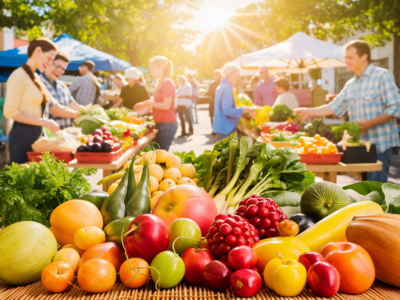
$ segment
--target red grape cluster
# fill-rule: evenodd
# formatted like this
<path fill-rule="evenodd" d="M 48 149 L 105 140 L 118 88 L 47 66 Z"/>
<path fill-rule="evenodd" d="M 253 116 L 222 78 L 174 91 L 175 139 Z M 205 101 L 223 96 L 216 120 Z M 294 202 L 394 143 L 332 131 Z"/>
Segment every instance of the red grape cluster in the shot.
<path fill-rule="evenodd" d="M 246 245 L 252 247 L 259 241 L 258 233 L 255 227 L 248 222 L 245 218 L 235 215 L 220 214 L 216 216 L 215 220 L 206 237 L 208 244 L 210 247 L 213 254 L 220 259 L 226 260 L 228 252 L 233 248 Z"/>
<path fill-rule="evenodd" d="M 262 197 L 258 195 L 252 195 L 240 201 L 237 211 L 236 210 L 235 214 L 244 218 L 248 220 L 258 231 L 258 236 L 260 239 L 265 238 L 276 237 L 280 235 L 278 229 L 277 229 L 279 222 L 287 219 L 286 214 L 282 212 L 281 208 L 277 204 L 276 202 L 270 199 Z"/>

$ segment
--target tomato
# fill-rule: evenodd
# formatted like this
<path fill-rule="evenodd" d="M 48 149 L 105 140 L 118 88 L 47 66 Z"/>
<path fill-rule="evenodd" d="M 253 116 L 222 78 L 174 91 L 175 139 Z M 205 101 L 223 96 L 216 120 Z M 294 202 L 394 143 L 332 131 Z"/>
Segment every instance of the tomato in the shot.
<path fill-rule="evenodd" d="M 119 276 L 123 284 L 129 288 L 139 288 L 146 284 L 148 280 L 149 276 L 149 268 L 145 267 L 149 267 L 148 263 L 144 260 L 140 258 L 131 258 L 133 259 L 126 260 L 121 266 L 119 270 Z M 144 268 L 142 269 L 136 269 L 138 270 L 131 269 L 131 265 L 133 269 L 134 268 Z M 147 275 L 136 275 L 140 273 Z M 125 272 L 123 271 L 130 269 L 130 270 Z"/>
<path fill-rule="evenodd" d="M 125 259 L 124 254 L 118 245 L 112 242 L 107 242 L 109 243 L 98 244 L 91 247 L 87 250 L 85 252 L 82 256 L 79 262 L 78 267 L 78 272 L 83 264 L 91 259 L 103 259 L 109 262 L 114 266 L 115 270 L 118 270 Z"/>
<path fill-rule="evenodd" d="M 248 269 L 252 268 L 256 265 L 258 260 L 256 252 L 251 247 L 247 246 L 240 246 L 231 250 L 228 254 L 228 266 L 235 270 Z"/>
<path fill-rule="evenodd" d="M 321 251 L 322 256 L 324 256 L 325 260 L 336 268 L 340 276 L 340 284 L 339 291 L 350 294 L 359 294 L 369 289 L 373 284 L 375 277 L 375 270 L 372 259 L 366 250 L 356 244 L 348 242 L 333 242 L 327 244 Z"/>
<path fill-rule="evenodd" d="M 55 293 L 59 293 L 65 291 L 71 287 L 74 280 L 74 271 L 69 263 L 60 261 L 55 262 L 51 263 L 44 268 L 41 275 L 42 285 L 49 291 Z"/>
<path fill-rule="evenodd" d="M 114 285 L 116 281 L 116 271 L 113 265 L 109 262 L 105 260 L 101 259 L 91 259 L 82 265 L 78 272 L 78 282 L 81 289 L 87 292 L 96 293 L 101 293 L 109 291 Z"/>
<path fill-rule="evenodd" d="M 202 273 L 204 268 L 207 264 L 215 259 L 214 257 L 208 249 L 201 249 L 189 248 L 182 253 L 181 257 L 185 265 L 185 273 L 184 278 L 189 284 L 198 285 L 205 283 Z"/>
<path fill-rule="evenodd" d="M 76 246 L 83 250 L 86 250 L 92 246 L 98 244 L 104 243 L 106 239 L 105 234 L 103 230 L 95 226 L 88 226 L 90 227 L 85 227 L 80 229 L 75 232 L 74 237 L 74 242 Z"/>

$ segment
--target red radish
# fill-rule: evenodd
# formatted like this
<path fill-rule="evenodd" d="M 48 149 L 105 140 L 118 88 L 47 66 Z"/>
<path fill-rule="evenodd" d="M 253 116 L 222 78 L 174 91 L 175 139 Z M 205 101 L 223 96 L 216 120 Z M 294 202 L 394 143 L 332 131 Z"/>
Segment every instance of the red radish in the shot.
<path fill-rule="evenodd" d="M 190 284 L 197 285 L 203 284 L 205 282 L 202 274 L 203 270 L 207 264 L 215 259 L 214 257 L 208 249 L 201 249 L 189 248 L 182 253 L 181 257 L 185 265 L 185 273 L 184 277 L 185 281 Z"/>
<path fill-rule="evenodd" d="M 233 291 L 236 296 L 243 297 L 250 297 L 256 294 L 260 290 L 262 283 L 261 277 L 257 271 L 246 269 L 242 269 L 244 270 L 239 270 L 233 273 L 233 274 L 230 278 L 230 284 Z"/>
<path fill-rule="evenodd" d="M 150 264 L 155 256 L 161 252 L 168 250 L 170 235 L 167 225 L 158 217 L 151 214 L 143 214 L 134 219 L 129 226 L 127 232 L 129 232 L 125 240 L 125 245 L 127 253 L 130 258 L 141 258 L 145 260 Z"/>
<path fill-rule="evenodd" d="M 230 284 L 230 278 L 232 274 L 231 270 L 228 266 L 226 262 L 218 260 L 216 260 L 207 264 L 203 270 L 203 277 L 206 283 L 211 289 L 220 290 L 225 290 L 229 288 Z"/>
<path fill-rule="evenodd" d="M 255 267 L 257 263 L 257 255 L 256 253 L 251 247 L 247 246 L 241 246 L 233 249 L 229 252 L 228 257 L 228 266 L 235 270 L 248 269 Z"/>

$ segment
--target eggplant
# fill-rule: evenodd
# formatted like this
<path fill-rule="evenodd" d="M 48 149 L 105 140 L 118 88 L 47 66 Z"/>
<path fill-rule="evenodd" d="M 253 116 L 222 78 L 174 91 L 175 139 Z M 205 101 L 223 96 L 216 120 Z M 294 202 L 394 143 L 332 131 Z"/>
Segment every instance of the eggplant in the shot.
<path fill-rule="evenodd" d="M 314 219 L 304 214 L 300 213 L 296 214 L 295 214 L 290 217 L 289 220 L 293 221 L 298 224 L 299 228 L 299 234 L 315 224 L 316 223 Z"/>
<path fill-rule="evenodd" d="M 109 142 L 105 141 L 101 143 L 101 151 L 104 152 L 111 152 L 111 144 Z"/>
<path fill-rule="evenodd" d="M 82 145 L 77 148 L 77 152 L 87 152 L 88 151 L 88 147 L 86 145 Z"/>
<path fill-rule="evenodd" d="M 93 145 L 89 146 L 89 152 L 100 152 L 102 148 L 101 149 L 101 144 L 99 143 L 93 143 L 91 144 Z"/>

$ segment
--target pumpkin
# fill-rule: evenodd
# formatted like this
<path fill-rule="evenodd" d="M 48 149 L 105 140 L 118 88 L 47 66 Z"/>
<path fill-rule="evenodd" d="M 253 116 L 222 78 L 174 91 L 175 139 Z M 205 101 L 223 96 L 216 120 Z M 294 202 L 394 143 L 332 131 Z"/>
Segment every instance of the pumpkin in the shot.
<path fill-rule="evenodd" d="M 372 259 L 374 264 L 376 273 L 375 277 L 384 282 L 400 288 L 400 255 L 400 241 L 399 237 L 400 227 L 400 215 L 388 214 L 385 213 L 381 214 L 372 214 L 355 216 L 347 228 L 346 233 L 346 237 L 348 241 L 357 244 L 362 247 L 368 252 Z"/>
<path fill-rule="evenodd" d="M 84 200 L 71 200 L 57 206 L 50 215 L 50 222 L 51 226 L 50 229 L 56 238 L 57 242 L 62 245 L 70 244 L 74 244 L 74 235 L 76 231 L 84 227 L 95 226 L 101 229 L 103 228 L 103 221 L 102 216 L 98 208 L 93 204 Z"/>

